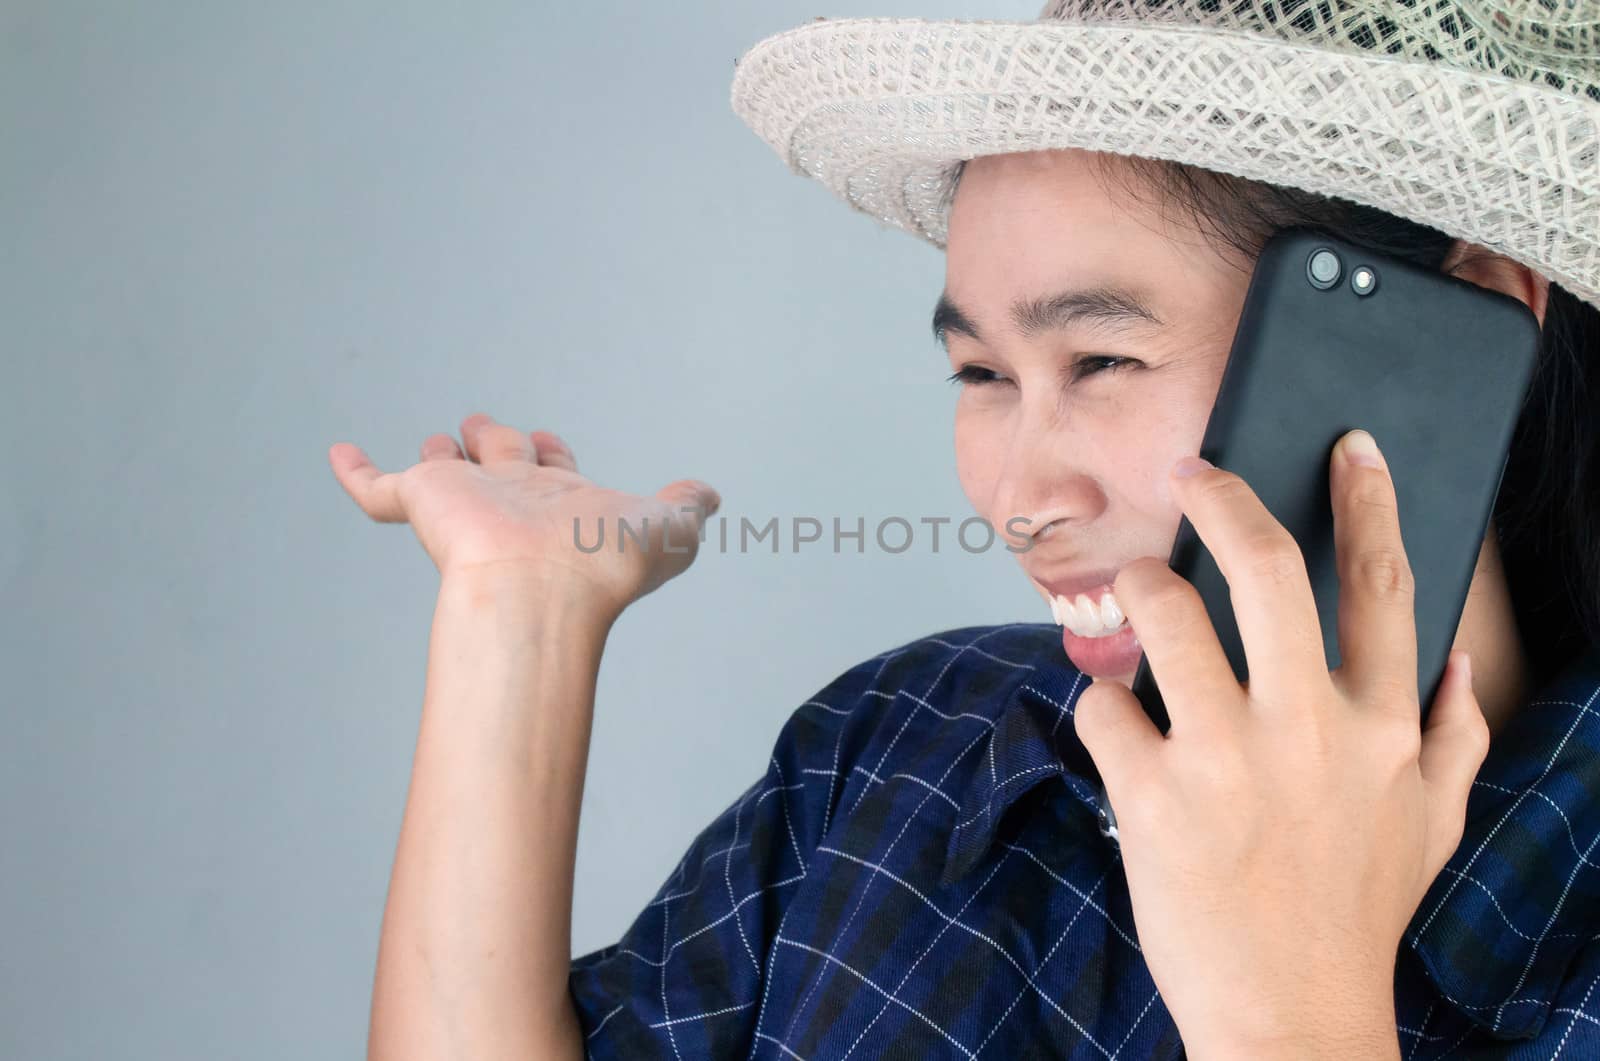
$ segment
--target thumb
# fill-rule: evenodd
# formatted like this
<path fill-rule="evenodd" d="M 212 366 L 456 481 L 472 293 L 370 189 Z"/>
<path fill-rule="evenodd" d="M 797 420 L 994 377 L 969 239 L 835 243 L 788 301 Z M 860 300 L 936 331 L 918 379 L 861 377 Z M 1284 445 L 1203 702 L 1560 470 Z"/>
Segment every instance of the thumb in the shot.
<path fill-rule="evenodd" d="M 674 521 L 698 535 L 699 529 L 703 522 L 720 507 L 721 498 L 716 490 L 703 481 L 694 479 L 682 479 L 669 484 L 656 492 L 656 498 L 672 507 Z"/>
<path fill-rule="evenodd" d="M 1113 803 L 1123 791 L 1126 780 L 1145 775 L 1148 762 L 1163 738 L 1127 685 L 1111 680 L 1094 679 L 1090 687 L 1081 693 L 1074 709 L 1074 726 L 1079 739 L 1089 753 Z"/>
<path fill-rule="evenodd" d="M 1464 651 L 1451 652 L 1446 676 L 1435 696 L 1422 737 L 1419 759 L 1420 772 L 1429 794 L 1430 811 L 1437 815 L 1438 835 L 1455 839 L 1448 850 L 1435 861 L 1441 867 L 1453 852 L 1464 827 L 1468 795 L 1490 747 L 1489 727 L 1473 690 L 1469 658 Z"/>

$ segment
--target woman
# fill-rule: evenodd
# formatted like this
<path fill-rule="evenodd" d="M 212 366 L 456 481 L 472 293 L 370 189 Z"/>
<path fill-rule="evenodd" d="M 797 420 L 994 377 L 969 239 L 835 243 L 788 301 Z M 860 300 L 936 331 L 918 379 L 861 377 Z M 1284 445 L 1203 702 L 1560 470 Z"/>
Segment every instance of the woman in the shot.
<path fill-rule="evenodd" d="M 1326 86 L 1359 66 L 1322 21 L 1259 23 L 1282 40 L 1260 55 L 1201 4 L 1119 12 L 1138 32 L 1110 37 L 1056 9 L 1024 25 L 857 20 L 795 30 L 764 42 L 742 62 L 734 103 L 751 124 L 856 205 L 946 247 L 947 278 L 934 320 L 962 390 L 956 421 L 957 474 L 974 509 L 997 526 L 1026 515 L 1031 547 L 1017 558 L 1042 597 L 1088 591 L 1065 621 L 947 630 L 880 653 L 832 679 L 789 718 L 763 775 L 708 826 L 618 943 L 568 961 L 573 854 L 596 671 L 608 627 L 628 604 L 685 569 L 716 491 L 688 479 L 642 499 L 590 484 L 558 437 L 470 416 L 454 439 L 430 435 L 410 470 L 383 475 L 351 445 L 329 451 L 335 474 L 373 519 L 410 522 L 441 572 L 422 730 L 383 932 L 373 1010 L 371 1056 L 838 1057 L 914 1056 L 1307 1057 L 1587 1056 L 1600 1051 L 1600 580 L 1596 567 L 1600 263 L 1518 235 L 1513 256 L 1429 222 L 1436 203 L 1399 213 L 1294 187 L 1295 164 L 1265 151 L 1250 164 L 1281 182 L 1230 178 L 1164 157 L 1130 158 L 1094 147 L 1084 95 L 1053 146 L 1020 151 L 990 126 L 1004 87 L 1038 102 L 1041 44 L 1137 57 L 1170 75 L 1177 55 L 1207 74 L 1174 98 L 1227 94 L 1242 107 L 1225 131 L 1203 113 L 1186 130 L 1218 151 L 1261 127 L 1223 73 L 1288 69 Z M 1191 462 L 1218 386 L 1255 251 L 1276 227 L 1308 221 L 1524 300 L 1543 326 L 1542 358 L 1428 727 L 1417 727 L 1408 572 L 1382 453 L 1352 432 L 1330 457 L 1346 665 L 1330 673 L 1304 633 L 1310 597 L 1283 533 L 1236 475 Z M 1271 647 L 1249 688 L 1219 677 L 1217 643 L 1192 590 L 1163 563 L 1185 514 L 1227 571 L 1245 644 Z M 955 165 L 930 160 L 925 144 L 952 129 L 927 115 L 903 65 L 859 59 L 912 54 L 911 42 L 990 90 Z M 902 105 L 892 118 L 869 106 L 853 118 L 923 135 L 856 138 L 797 85 L 856 95 L 870 81 Z M 652 548 L 583 555 L 569 539 L 572 520 L 651 518 Z M 1409 141 L 1456 146 L 1436 163 L 1439 182 L 1507 143 L 1470 141 L 1444 117 Z M 1125 689 L 1141 651 L 1148 652 L 1174 720 L 1163 740 Z M 1103 779 L 1122 820 L 1117 839 L 1095 829 L 1095 780 Z M 1294 105 L 1326 125 L 1350 100 L 1332 91 Z M 1575 242 L 1599 243 L 1600 212 L 1563 218 Z M 1149 86 L 1127 71 L 1102 98 L 1144 99 Z M 1011 33 L 986 76 L 960 61 Z M 1595 187 L 1576 170 L 1554 180 L 1570 204 Z M 1164 35 L 1173 15 L 1212 34 Z M 919 165 L 944 174 L 939 181 L 906 182 Z M 1401 66 L 1391 60 L 1360 71 L 1378 80 Z M 1478 89 L 1515 93 L 1483 71 Z M 1496 203 L 1540 194 L 1525 182 Z M 1062 305 L 1100 311 L 1063 322 Z"/>

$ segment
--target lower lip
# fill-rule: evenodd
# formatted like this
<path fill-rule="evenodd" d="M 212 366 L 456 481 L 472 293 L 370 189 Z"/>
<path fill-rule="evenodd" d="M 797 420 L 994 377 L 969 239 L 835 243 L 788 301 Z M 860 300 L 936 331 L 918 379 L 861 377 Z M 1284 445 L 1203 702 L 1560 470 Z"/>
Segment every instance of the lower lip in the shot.
<path fill-rule="evenodd" d="M 1135 673 L 1143 654 L 1143 649 L 1130 624 L 1125 624 L 1117 633 L 1097 638 L 1081 637 L 1062 627 L 1064 649 L 1068 657 L 1079 670 L 1093 677 L 1104 678 L 1121 678 Z"/>

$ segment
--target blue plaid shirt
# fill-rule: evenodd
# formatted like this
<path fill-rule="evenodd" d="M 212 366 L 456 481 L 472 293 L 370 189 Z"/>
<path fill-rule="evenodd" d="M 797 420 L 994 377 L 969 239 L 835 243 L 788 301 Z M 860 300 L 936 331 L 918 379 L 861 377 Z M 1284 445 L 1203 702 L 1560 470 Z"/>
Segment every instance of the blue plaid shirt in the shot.
<path fill-rule="evenodd" d="M 1090 683 L 1065 657 L 1055 624 L 966 627 L 915 640 L 849 668 L 797 709 L 780 731 L 766 771 L 703 831 L 619 941 L 571 960 L 569 983 L 591 1058 L 1031 1058 L 1182 1059 L 1181 1038 L 1143 962 L 1117 842 L 1099 827 L 1095 770 L 1071 723 L 1076 698 Z M 1394 987 L 1402 1058 L 1600 1058 L 1600 656 L 1599 651 L 1577 659 L 1517 712 L 1496 736 L 1471 792 L 1463 841 L 1420 905 L 1398 952 Z"/>

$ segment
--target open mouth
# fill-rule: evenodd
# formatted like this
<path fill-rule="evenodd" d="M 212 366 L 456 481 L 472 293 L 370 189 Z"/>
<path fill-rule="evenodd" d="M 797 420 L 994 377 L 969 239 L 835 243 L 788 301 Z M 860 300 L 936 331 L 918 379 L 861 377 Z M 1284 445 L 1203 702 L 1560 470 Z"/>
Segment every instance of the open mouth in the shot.
<path fill-rule="evenodd" d="M 1127 621 L 1112 592 L 1105 589 L 1097 597 L 1082 593 L 1070 597 L 1053 593 L 1050 598 L 1051 613 L 1056 623 L 1078 637 L 1095 638 L 1110 636 L 1119 632 L 1127 625 Z"/>

